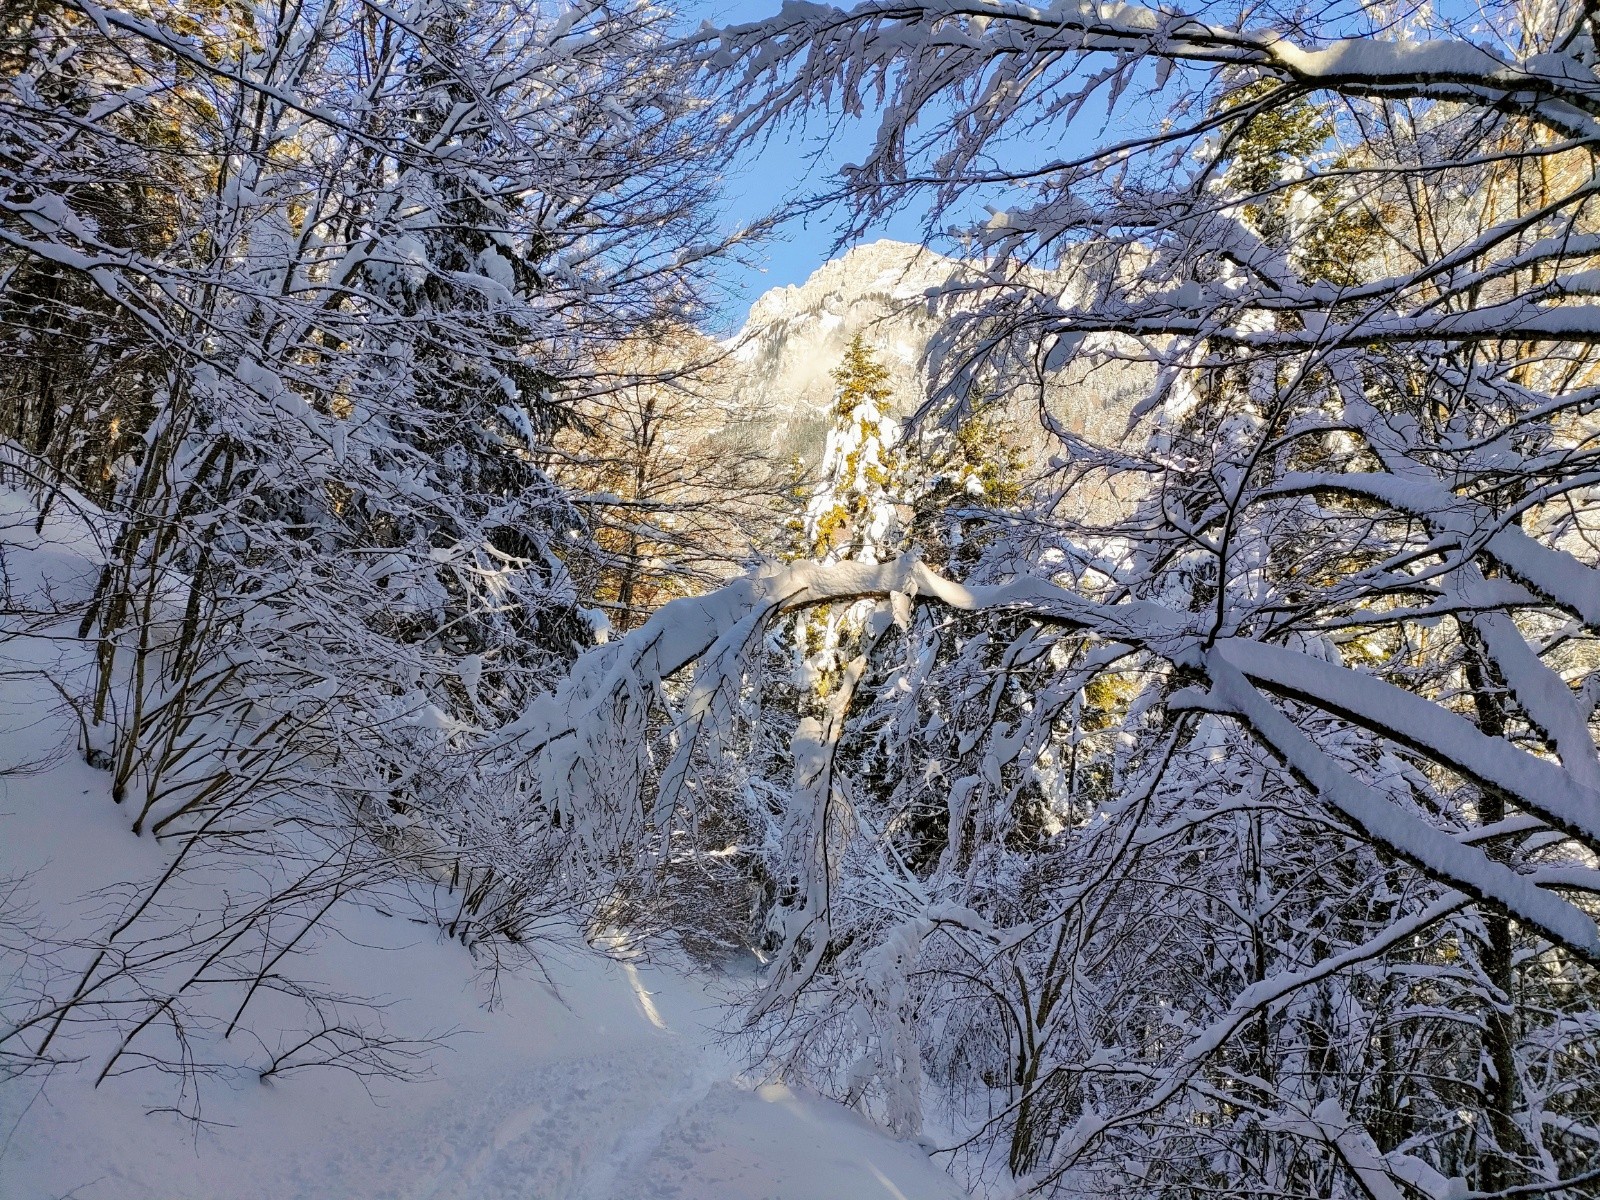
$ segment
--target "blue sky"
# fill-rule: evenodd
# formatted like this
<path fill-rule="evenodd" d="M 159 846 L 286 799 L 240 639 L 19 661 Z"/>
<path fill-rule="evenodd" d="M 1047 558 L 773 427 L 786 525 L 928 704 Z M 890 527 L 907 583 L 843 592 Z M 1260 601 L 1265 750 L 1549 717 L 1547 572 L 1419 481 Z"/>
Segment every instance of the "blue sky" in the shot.
<path fill-rule="evenodd" d="M 873 130 L 870 119 L 835 129 L 819 117 L 809 128 L 779 129 L 766 144 L 744 152 L 727 167 L 724 207 L 730 227 L 766 214 L 785 201 L 816 193 L 824 188 L 840 163 L 863 158 Z M 793 220 L 760 249 L 761 266 L 748 269 L 730 265 L 723 272 L 726 291 L 710 324 L 726 331 L 739 326 L 752 301 L 770 287 L 801 282 L 829 257 L 837 232 L 837 222 L 824 212 L 804 223 Z M 1149 100 L 1126 101 L 1096 130 L 1092 117 L 1069 125 L 1030 128 L 1022 140 L 1023 157 L 1030 157 L 1026 146 L 1044 136 L 1055 137 L 1062 147 L 1080 151 L 1113 131 L 1120 136 L 1148 128 L 1161 117 Z M 691 29 L 703 21 L 724 24 L 752 21 L 777 14 L 784 0 L 681 0 L 680 16 Z M 867 241 L 886 236 L 912 242 L 921 241 L 920 208 L 899 214 L 884 227 L 870 232 Z M 1471 24 L 1474 11 L 1466 0 L 1435 0 L 1441 14 Z M 1364 16 L 1354 18 L 1353 33 L 1366 29 Z M 823 133 L 833 134 L 829 144 L 823 144 Z M 831 0 L 846 8 L 852 0 Z"/>
<path fill-rule="evenodd" d="M 838 163 L 860 158 L 870 142 L 870 128 L 865 125 L 838 131 L 827 146 L 822 145 L 823 122 L 818 121 L 813 128 L 780 130 L 764 145 L 744 153 L 730 165 L 726 178 L 725 210 L 730 226 L 744 223 L 769 212 L 784 202 L 820 190 Z M 730 329 L 739 325 L 752 301 L 768 288 L 801 282 L 828 258 L 838 231 L 826 212 L 803 222 L 791 221 L 757 252 L 763 263 L 759 268 L 726 267 L 726 295 L 712 323 Z M 689 0 L 680 9 L 686 21 L 696 24 L 703 20 L 724 24 L 755 20 L 777 13 L 783 0 Z M 909 241 L 920 240 L 920 225 L 915 215 L 902 215 L 868 237 L 890 236 Z M 823 153 L 813 161 L 809 156 L 820 149 Z"/>

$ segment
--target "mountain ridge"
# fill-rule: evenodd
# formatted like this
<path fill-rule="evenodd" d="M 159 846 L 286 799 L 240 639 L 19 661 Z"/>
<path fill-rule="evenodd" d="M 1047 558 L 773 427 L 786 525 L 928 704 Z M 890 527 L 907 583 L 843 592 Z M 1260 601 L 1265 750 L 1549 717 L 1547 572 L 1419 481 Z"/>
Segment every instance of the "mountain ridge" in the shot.
<path fill-rule="evenodd" d="M 951 258 L 920 245 L 885 239 L 854 246 L 819 266 L 803 283 L 777 286 L 756 298 L 740 331 L 724 342 L 732 362 L 734 402 L 753 430 L 764 430 L 775 451 L 807 461 L 819 453 L 832 417 L 833 373 L 853 337 L 860 333 L 888 371 L 895 415 L 904 418 L 919 408 L 928 395 L 928 353 L 934 338 L 961 311 L 963 301 L 950 295 L 955 285 L 975 286 L 992 277 L 981 264 Z M 998 389 L 1023 439 L 1042 461 L 1050 452 L 1036 416 L 1041 399 L 1055 419 L 1071 430 L 1109 442 L 1122 438 L 1133 402 L 1149 384 L 1148 373 L 1132 364 L 1112 363 L 1089 367 L 1082 364 L 1044 377 L 1042 398 L 1038 379 L 1016 379 Z M 1035 283 L 1067 291 L 1074 282 L 1069 272 L 1034 271 Z"/>
<path fill-rule="evenodd" d="M 903 415 L 916 408 L 925 393 L 923 361 L 930 340 L 945 320 L 931 298 L 970 269 L 964 264 L 917 245 L 884 239 L 853 247 L 819 266 L 803 283 L 778 286 L 755 298 L 742 328 L 724 343 L 732 359 L 740 408 L 773 426 L 774 440 L 786 450 L 806 458 L 805 449 L 818 447 L 831 416 L 834 371 L 854 335 L 862 334 L 889 372 L 897 410 Z"/>

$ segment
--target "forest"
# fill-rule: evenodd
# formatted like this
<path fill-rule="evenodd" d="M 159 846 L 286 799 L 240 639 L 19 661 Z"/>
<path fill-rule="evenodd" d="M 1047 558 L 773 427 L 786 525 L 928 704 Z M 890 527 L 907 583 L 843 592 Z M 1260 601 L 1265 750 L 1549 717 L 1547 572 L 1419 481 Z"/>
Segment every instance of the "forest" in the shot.
<path fill-rule="evenodd" d="M 689 1197 L 1574 1200 L 1600 1195 L 1600 14 L 1591 0 L 1211 0 L 1192 6 L 1136 0 L 769 0 L 728 12 L 637 0 L 7 0 L 0 8 L 0 1194 L 10 1197 Z M 908 224 L 921 232 L 904 267 L 838 276 L 882 299 L 871 320 L 832 306 L 729 335 L 730 274 L 799 244 L 818 262 Z M 803 326 L 835 340 L 780 403 L 752 373 Z M 740 161 L 803 172 L 801 192 L 737 220 Z M 319 1128 L 344 1143 L 343 1159 L 303 1150 Z"/>

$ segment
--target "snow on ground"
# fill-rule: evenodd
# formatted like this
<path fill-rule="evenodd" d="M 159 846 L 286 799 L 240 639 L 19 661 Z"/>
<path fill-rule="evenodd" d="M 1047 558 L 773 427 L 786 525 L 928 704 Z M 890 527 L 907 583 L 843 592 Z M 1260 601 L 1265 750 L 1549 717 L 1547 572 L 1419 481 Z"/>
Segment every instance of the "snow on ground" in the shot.
<path fill-rule="evenodd" d="M 501 979 L 501 1003 L 486 1009 L 483 978 L 465 949 L 418 924 L 348 905 L 296 969 L 334 988 L 383 1000 L 385 1028 L 408 1037 L 454 1031 L 428 1055 L 430 1077 L 409 1083 L 313 1069 L 263 1085 L 252 1070 L 226 1071 L 202 1084 L 203 1126 L 148 1110 L 172 1103 L 171 1078 L 145 1071 L 90 1087 L 103 1054 L 40 1079 L 0 1083 L 0 1196 L 7 1200 L 360 1200 L 642 1200 L 675 1197 L 697 1200 L 953 1200 L 963 1192 L 918 1148 L 891 1140 L 856 1114 L 822 1098 L 746 1081 L 717 1028 L 731 1017 L 718 998 L 733 983 L 607 958 L 575 942 L 542 953 L 547 979 L 529 968 Z M 94 920 L 96 888 L 159 871 L 163 853 L 150 838 L 137 839 L 107 793 L 108 774 L 85 765 L 74 749 L 74 728 L 37 679 L 0 676 L 0 880 L 26 874 L 25 896 L 37 917 L 52 921 Z M 48 579 L 69 590 L 84 584 L 81 559 L 37 545 L 19 555 L 15 522 L 0 543 L 13 586 Z M 0 641 L 8 665 L 61 652 L 42 638 Z M 19 983 L 0 969 L 0 994 Z M 25 760 L 34 770 L 5 771 Z"/>
<path fill-rule="evenodd" d="M 166 1081 L 135 1076 L 91 1090 L 85 1077 L 56 1076 L 44 1089 L 25 1080 L 0 1087 L 0 1195 L 12 1200 L 70 1196 L 84 1200 L 358 1197 L 430 1200 L 502 1197 L 601 1200 L 643 1198 L 814 1200 L 956 1198 L 961 1190 L 916 1148 L 892 1141 L 843 1107 L 775 1085 L 745 1087 L 714 1029 L 726 1015 L 695 979 L 571 949 L 548 963 L 555 989 L 526 975 L 504 981 L 503 1004 L 485 1012 L 467 953 L 372 913 L 348 916 L 320 953 L 324 966 L 394 1001 L 385 1021 L 398 1030 L 459 1029 L 433 1057 L 432 1079 L 370 1085 L 328 1071 L 308 1072 L 275 1084 L 207 1082 L 204 1116 L 226 1125 L 199 1130 L 172 1117 L 143 1115 L 147 1105 L 164 1103 Z M 3 806 L 8 860 L 41 841 L 60 854 L 43 811 L 103 804 L 92 788 L 61 788 L 53 798 L 13 785 Z M 112 822 L 86 822 L 77 848 L 99 862 L 126 859 L 110 843 L 131 837 Z M 95 783 L 86 769 L 52 772 L 50 782 Z M 82 866 L 56 857 L 51 870 Z"/>

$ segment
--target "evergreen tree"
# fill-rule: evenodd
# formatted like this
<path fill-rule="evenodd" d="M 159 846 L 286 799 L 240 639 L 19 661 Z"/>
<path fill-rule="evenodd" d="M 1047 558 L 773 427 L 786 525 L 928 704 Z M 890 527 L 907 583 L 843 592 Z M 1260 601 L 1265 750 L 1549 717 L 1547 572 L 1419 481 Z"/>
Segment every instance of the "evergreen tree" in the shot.
<path fill-rule="evenodd" d="M 970 396 L 964 415 L 954 427 L 938 427 L 924 433 L 916 444 L 919 484 L 912 505 L 910 539 L 926 561 L 960 577 L 973 564 L 1000 514 L 1018 509 L 1026 499 L 1022 476 L 1027 461 L 999 404 Z"/>
<path fill-rule="evenodd" d="M 823 479 L 806 506 L 802 524 L 805 547 L 810 556 L 823 561 L 884 561 L 904 547 L 908 482 L 901 426 L 890 410 L 889 374 L 859 332 L 852 340 L 839 367 L 832 373 L 835 381 L 834 424 L 827 437 L 822 465 Z"/>

